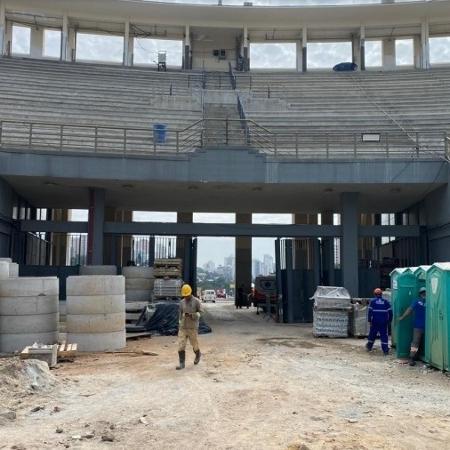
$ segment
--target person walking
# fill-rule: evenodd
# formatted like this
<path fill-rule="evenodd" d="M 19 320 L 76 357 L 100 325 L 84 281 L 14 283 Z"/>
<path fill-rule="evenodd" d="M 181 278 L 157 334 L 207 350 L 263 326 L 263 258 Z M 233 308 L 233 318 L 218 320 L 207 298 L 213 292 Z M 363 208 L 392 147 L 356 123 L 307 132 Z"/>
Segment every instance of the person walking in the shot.
<path fill-rule="evenodd" d="M 198 335 L 199 321 L 202 309 L 200 300 L 192 295 L 192 287 L 188 284 L 184 284 L 181 289 L 182 300 L 180 301 L 179 310 L 179 321 L 178 344 L 179 364 L 175 369 L 180 370 L 185 368 L 186 345 L 188 338 L 195 354 L 194 364 L 198 364 L 200 362 L 201 354 L 198 342 Z"/>
<path fill-rule="evenodd" d="M 416 365 L 416 362 L 419 358 L 420 353 L 423 348 L 425 333 L 426 311 L 426 288 L 422 287 L 419 291 L 419 298 L 413 302 L 399 318 L 398 320 L 401 321 L 414 312 L 413 335 L 410 352 L 410 359 L 409 364 L 412 366 Z"/>
<path fill-rule="evenodd" d="M 389 353 L 388 332 L 388 328 L 393 316 L 390 302 L 382 297 L 382 292 L 380 288 L 375 288 L 374 293 L 375 297 L 370 302 L 368 310 L 368 320 L 370 324 L 370 329 L 368 339 L 366 346 L 367 351 L 372 351 L 374 343 L 379 334 L 380 337 L 382 350 L 386 357 Z"/>

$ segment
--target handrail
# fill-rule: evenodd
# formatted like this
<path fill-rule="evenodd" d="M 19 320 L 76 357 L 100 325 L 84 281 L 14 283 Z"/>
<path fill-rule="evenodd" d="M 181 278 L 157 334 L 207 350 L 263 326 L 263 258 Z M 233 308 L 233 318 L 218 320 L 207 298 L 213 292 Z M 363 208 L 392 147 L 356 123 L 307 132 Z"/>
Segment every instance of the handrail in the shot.
<path fill-rule="evenodd" d="M 329 132 L 318 130 L 309 133 L 307 129 L 279 127 L 275 132 L 244 116 L 244 118 L 235 119 L 214 117 L 198 120 L 183 128 L 177 129 L 166 128 L 164 137 L 151 128 L 137 127 L 132 128 L 102 125 L 66 124 L 40 121 L 34 122 L 15 120 L 0 120 L 0 148 L 35 150 L 49 149 L 53 151 L 92 152 L 123 154 L 150 154 L 174 152 L 178 153 L 211 146 L 237 146 L 255 148 L 261 152 L 278 157 L 313 158 L 360 157 L 367 158 L 380 157 L 387 158 L 404 157 L 441 159 L 450 162 L 450 138 L 445 131 L 418 132 L 413 143 L 402 131 L 371 133 L 379 135 L 377 140 L 369 142 L 363 140 L 362 132 L 350 131 Z"/>

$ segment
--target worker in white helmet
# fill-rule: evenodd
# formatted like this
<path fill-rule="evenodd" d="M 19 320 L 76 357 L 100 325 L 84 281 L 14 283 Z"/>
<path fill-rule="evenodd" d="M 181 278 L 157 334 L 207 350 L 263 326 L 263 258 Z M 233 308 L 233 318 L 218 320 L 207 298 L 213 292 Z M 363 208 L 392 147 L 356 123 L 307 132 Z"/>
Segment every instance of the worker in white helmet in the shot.
<path fill-rule="evenodd" d="M 200 362 L 201 354 L 198 342 L 198 332 L 200 315 L 202 312 L 201 304 L 200 300 L 192 295 L 192 289 L 190 285 L 184 284 L 181 289 L 181 293 L 182 299 L 179 306 L 179 323 L 178 342 L 179 364 L 176 368 L 178 371 L 185 368 L 186 343 L 188 338 L 192 346 L 195 356 L 194 364 L 198 364 Z"/>

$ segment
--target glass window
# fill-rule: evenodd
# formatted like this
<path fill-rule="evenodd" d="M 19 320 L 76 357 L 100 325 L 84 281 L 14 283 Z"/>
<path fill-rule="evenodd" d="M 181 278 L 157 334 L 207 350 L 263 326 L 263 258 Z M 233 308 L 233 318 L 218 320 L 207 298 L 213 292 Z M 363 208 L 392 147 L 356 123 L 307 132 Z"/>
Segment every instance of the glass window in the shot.
<path fill-rule="evenodd" d="M 430 64 L 450 64 L 450 36 L 446 36 L 444 37 L 433 37 L 429 39 Z"/>
<path fill-rule="evenodd" d="M 12 54 L 30 55 L 31 51 L 31 28 L 25 26 L 13 25 L 12 30 L 12 46 L 11 50 Z"/>
<path fill-rule="evenodd" d="M 140 38 L 136 37 L 134 40 L 134 49 L 133 64 L 157 64 L 158 60 L 158 53 L 161 52 L 166 53 L 166 62 L 167 66 L 176 67 L 182 67 L 183 49 L 183 42 L 180 40 L 166 40 L 162 39 Z"/>
<path fill-rule="evenodd" d="M 365 67 L 382 67 L 383 63 L 382 62 L 382 43 L 381 39 L 376 41 L 365 41 Z"/>
<path fill-rule="evenodd" d="M 414 65 L 414 43 L 413 39 L 398 39 L 395 41 L 396 63 L 397 66 L 410 66 Z"/>
<path fill-rule="evenodd" d="M 60 58 L 61 52 L 61 30 L 44 29 L 44 37 L 43 56 L 51 58 Z"/>
<path fill-rule="evenodd" d="M 83 61 L 96 61 L 107 62 L 122 63 L 123 59 L 124 41 L 124 36 L 119 36 L 81 33 L 77 33 L 76 40 L 76 59 Z"/>
<path fill-rule="evenodd" d="M 307 66 L 311 69 L 332 68 L 337 64 L 343 62 L 352 62 L 352 42 L 314 42 L 307 44 Z"/>
<path fill-rule="evenodd" d="M 296 43 L 250 43 L 250 69 L 296 69 L 297 66 Z"/>

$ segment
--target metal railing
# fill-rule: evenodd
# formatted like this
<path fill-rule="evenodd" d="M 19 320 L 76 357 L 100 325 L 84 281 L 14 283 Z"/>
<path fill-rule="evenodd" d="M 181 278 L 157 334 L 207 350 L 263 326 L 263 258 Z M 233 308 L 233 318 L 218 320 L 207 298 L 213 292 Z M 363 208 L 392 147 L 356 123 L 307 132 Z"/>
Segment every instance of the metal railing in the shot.
<path fill-rule="evenodd" d="M 450 138 L 446 132 L 433 131 L 416 133 L 413 142 L 410 136 L 400 131 L 378 133 L 379 139 L 375 142 L 365 142 L 361 133 L 353 132 L 324 132 L 278 127 L 276 132 L 260 125 L 252 120 L 246 118 L 241 104 L 240 119 L 218 118 L 209 118 L 201 119 L 180 130 L 167 129 L 163 136 L 150 128 L 134 128 L 61 124 L 39 122 L 28 122 L 9 120 L 0 121 L 0 150 L 45 151 L 119 154 L 124 155 L 143 155 L 192 152 L 199 148 L 230 146 L 255 149 L 270 156 L 280 158 L 315 159 L 352 158 L 370 159 L 377 158 L 424 158 L 449 160 L 450 146 Z"/>

